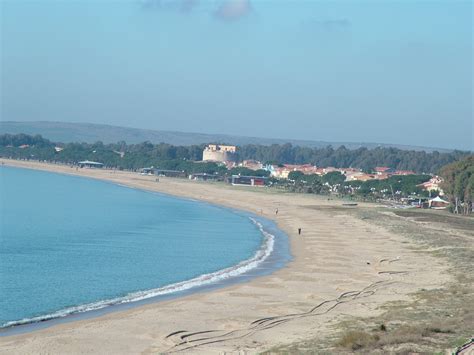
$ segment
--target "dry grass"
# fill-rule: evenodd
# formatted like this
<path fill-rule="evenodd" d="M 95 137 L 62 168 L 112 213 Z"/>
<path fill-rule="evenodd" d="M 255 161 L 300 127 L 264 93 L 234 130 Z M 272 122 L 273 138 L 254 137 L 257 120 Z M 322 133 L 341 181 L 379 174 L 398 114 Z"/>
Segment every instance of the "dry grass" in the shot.
<path fill-rule="evenodd" d="M 360 350 L 358 349 L 373 347 L 381 338 L 376 334 L 371 334 L 363 331 L 351 330 L 353 331 L 348 331 L 343 334 L 337 345 L 341 347 L 353 350 Z"/>
<path fill-rule="evenodd" d="M 364 352 L 394 352 L 398 353 L 407 351 L 425 351 L 432 348 L 432 344 L 437 340 L 444 335 L 455 334 L 453 327 L 429 326 L 425 326 L 421 325 L 417 326 L 402 325 L 390 329 L 385 326 L 384 330 L 380 329 L 371 331 L 349 330 L 342 333 L 340 339 L 335 345 L 340 348 L 344 348 L 348 350 Z"/>
<path fill-rule="evenodd" d="M 474 231 L 474 216 L 463 216 L 451 214 L 446 211 L 424 210 L 412 209 L 407 210 L 395 210 L 394 213 L 401 217 L 405 217 L 412 218 L 419 222 L 434 223 L 438 224 L 439 223 L 443 224 L 448 225 L 452 228 L 470 231 Z"/>
<path fill-rule="evenodd" d="M 474 219 L 416 210 L 395 212 L 400 218 L 396 218 L 385 209 L 381 210 L 359 208 L 343 211 L 366 221 L 403 234 L 419 244 L 418 252 L 425 253 L 430 250 L 432 255 L 442 258 L 450 264 L 450 273 L 456 281 L 440 289 L 422 290 L 412 295 L 414 300 L 408 302 L 400 301 L 387 304 L 382 308 L 386 311 L 379 317 L 354 319 L 339 323 L 332 338 L 320 339 L 316 338 L 289 346 L 272 349 L 271 353 L 308 353 L 312 354 L 339 353 L 383 354 L 390 353 L 400 354 L 421 353 L 431 354 L 453 349 L 468 341 L 474 332 L 474 311 L 471 306 L 474 302 L 474 278 L 473 227 Z"/>

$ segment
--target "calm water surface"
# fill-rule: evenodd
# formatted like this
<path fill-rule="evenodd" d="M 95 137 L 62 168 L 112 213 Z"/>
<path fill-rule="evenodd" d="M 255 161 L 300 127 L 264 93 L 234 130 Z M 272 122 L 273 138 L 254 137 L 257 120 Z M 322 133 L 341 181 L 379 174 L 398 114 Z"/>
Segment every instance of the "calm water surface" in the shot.
<path fill-rule="evenodd" d="M 228 268 L 254 256 L 261 247 L 264 238 L 257 225 L 245 215 L 211 205 L 128 188 L 95 180 L 24 169 L 0 167 L 0 326 L 42 319 L 83 310 L 104 300 L 121 301 L 138 296 L 136 292 L 160 288 Z"/>

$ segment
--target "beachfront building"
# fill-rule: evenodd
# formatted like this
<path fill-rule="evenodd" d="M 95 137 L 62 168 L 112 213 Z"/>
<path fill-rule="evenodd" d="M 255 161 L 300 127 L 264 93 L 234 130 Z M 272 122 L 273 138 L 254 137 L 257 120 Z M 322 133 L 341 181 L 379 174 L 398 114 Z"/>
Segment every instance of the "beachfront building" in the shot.
<path fill-rule="evenodd" d="M 450 204 L 449 202 L 444 200 L 438 196 L 434 198 L 429 200 L 429 208 L 436 209 L 446 209 L 449 205 Z"/>
<path fill-rule="evenodd" d="M 181 170 L 175 170 L 159 169 L 155 168 L 154 171 L 154 175 L 165 177 L 186 177 L 185 171 Z"/>
<path fill-rule="evenodd" d="M 233 185 L 254 186 L 264 186 L 268 183 L 268 178 L 265 177 L 249 176 L 233 175 L 231 178 L 231 184 Z"/>
<path fill-rule="evenodd" d="M 203 153 L 203 161 L 219 162 L 236 161 L 237 159 L 236 150 L 237 150 L 236 146 L 228 145 L 210 144 L 204 148 Z"/>
<path fill-rule="evenodd" d="M 103 163 L 91 161 L 85 160 L 86 161 L 82 161 L 78 162 L 79 167 L 82 168 L 103 168 L 104 164 Z"/>
<path fill-rule="evenodd" d="M 197 173 L 189 175 L 189 179 L 191 180 L 198 181 L 217 181 L 219 178 L 219 176 L 215 174 L 201 173 Z"/>
<path fill-rule="evenodd" d="M 152 167 L 148 168 L 142 168 L 140 172 L 141 175 L 154 175 L 154 168 Z"/>
<path fill-rule="evenodd" d="M 153 166 L 148 168 L 143 168 L 140 170 L 140 174 L 143 175 L 154 175 L 164 177 L 186 177 L 185 171 L 181 170 L 173 170 L 154 168 Z"/>

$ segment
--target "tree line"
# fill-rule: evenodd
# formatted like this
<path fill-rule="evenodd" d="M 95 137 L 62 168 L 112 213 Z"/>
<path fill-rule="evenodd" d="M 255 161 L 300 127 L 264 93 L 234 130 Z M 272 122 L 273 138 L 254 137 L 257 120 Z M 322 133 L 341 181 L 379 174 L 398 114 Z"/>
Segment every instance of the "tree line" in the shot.
<path fill-rule="evenodd" d="M 471 155 L 461 160 L 450 164 L 441 169 L 441 174 L 444 179 L 444 182 L 442 188 L 447 195 L 450 201 L 452 210 L 453 213 L 466 215 L 472 213 L 474 190 L 474 155 Z"/>
<path fill-rule="evenodd" d="M 321 176 L 316 174 L 306 175 L 299 171 L 293 171 L 288 175 L 288 180 L 285 184 L 285 188 L 295 192 L 300 192 L 321 194 L 333 192 L 341 196 L 349 195 L 353 195 L 375 200 L 382 198 L 388 198 L 396 200 L 402 197 L 419 196 L 428 197 L 429 193 L 423 190 L 419 185 L 429 180 L 432 176 L 423 174 L 417 175 L 395 175 L 383 180 L 353 181 L 346 181 L 346 177 L 341 172 L 331 172 Z"/>
<path fill-rule="evenodd" d="M 56 161 L 67 163 L 74 163 L 81 160 L 92 160 L 101 162 L 110 167 L 133 170 L 148 166 L 181 170 L 203 170 L 203 168 L 195 168 L 191 162 L 202 160 L 202 151 L 205 145 L 177 146 L 163 143 L 155 144 L 148 142 L 137 144 L 128 144 L 122 141 L 113 144 L 93 143 L 65 143 L 52 142 L 38 135 L 33 136 L 25 134 L 2 134 L 0 138 L 0 155 L 14 158 Z M 378 166 L 387 166 L 400 170 L 412 170 L 418 173 L 437 173 L 441 167 L 466 157 L 470 153 L 456 150 L 448 153 L 400 150 L 395 148 L 378 148 L 372 149 L 362 148 L 351 150 L 341 146 L 336 149 L 330 146 L 322 148 L 314 148 L 295 146 L 289 144 L 264 146 L 251 144 L 238 147 L 238 160 L 256 160 L 270 164 L 303 164 L 307 163 L 323 167 L 332 166 L 338 168 L 354 167 L 369 171 Z M 210 173 L 219 172 L 219 167 L 215 164 L 208 166 Z M 54 146 L 64 148 L 60 153 L 55 151 Z M 23 149 L 14 149 L 24 145 L 30 146 Z"/>
<path fill-rule="evenodd" d="M 335 148 L 329 146 L 322 148 L 314 148 L 295 146 L 288 144 L 282 145 L 272 145 L 268 146 L 252 145 L 246 145 L 239 148 L 239 154 L 242 159 L 253 159 L 266 162 L 297 164 L 309 163 L 317 166 L 326 167 L 330 166 L 338 168 L 359 168 L 365 171 L 371 171 L 377 166 L 387 166 L 399 170 L 411 170 L 418 173 L 437 173 L 439 169 L 445 165 L 458 160 L 470 153 L 456 150 L 448 153 L 442 153 L 435 151 L 428 153 L 424 151 L 402 150 L 395 148 L 378 147 L 373 149 L 369 149 L 364 147 L 352 150 L 342 146 Z"/>

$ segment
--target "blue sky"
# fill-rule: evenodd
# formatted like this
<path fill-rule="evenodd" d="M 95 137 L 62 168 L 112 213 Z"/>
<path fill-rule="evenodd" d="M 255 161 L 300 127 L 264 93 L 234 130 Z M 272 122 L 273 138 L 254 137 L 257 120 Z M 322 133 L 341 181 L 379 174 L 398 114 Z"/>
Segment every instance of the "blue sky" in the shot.
<path fill-rule="evenodd" d="M 472 5 L 470 1 L 305 1 L 211 0 L 47 1 L 2 0 L 1 5 L 1 120 L 43 120 L 103 123 L 153 129 L 334 141 L 376 142 L 473 149 L 472 36 Z"/>

